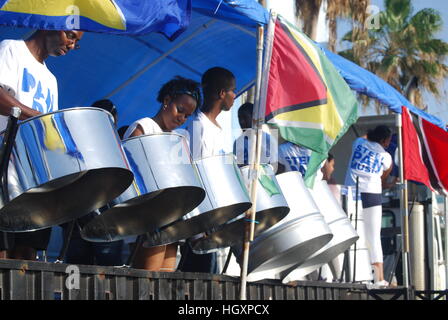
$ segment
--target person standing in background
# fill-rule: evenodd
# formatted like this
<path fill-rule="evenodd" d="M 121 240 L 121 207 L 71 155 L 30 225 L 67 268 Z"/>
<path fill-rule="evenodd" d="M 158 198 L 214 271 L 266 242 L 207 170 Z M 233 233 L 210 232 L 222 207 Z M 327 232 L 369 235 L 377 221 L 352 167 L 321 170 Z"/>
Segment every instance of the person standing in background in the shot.
<path fill-rule="evenodd" d="M 380 125 L 367 133 L 367 138 L 360 137 L 355 140 L 353 144 L 352 154 L 344 185 L 348 186 L 355 187 L 358 179 L 359 192 L 361 196 L 366 241 L 369 250 L 370 258 L 374 273 L 374 285 L 378 287 L 385 287 L 390 284 L 384 279 L 383 262 L 383 254 L 381 242 L 382 208 L 382 190 L 393 186 L 386 182 L 389 175 L 393 167 L 393 163 L 391 155 L 385 150 L 390 144 L 392 133 L 388 126 Z"/>

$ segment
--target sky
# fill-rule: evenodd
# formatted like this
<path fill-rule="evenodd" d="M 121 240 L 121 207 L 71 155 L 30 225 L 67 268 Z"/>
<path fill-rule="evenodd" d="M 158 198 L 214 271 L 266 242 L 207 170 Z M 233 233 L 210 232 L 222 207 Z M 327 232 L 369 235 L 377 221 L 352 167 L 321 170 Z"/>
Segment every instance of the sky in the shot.
<path fill-rule="evenodd" d="M 448 0 L 413 0 L 412 2 L 414 9 L 413 15 L 424 8 L 432 8 L 438 11 L 441 15 L 444 22 L 442 30 L 435 36 L 447 42 L 448 42 Z M 428 106 L 427 112 L 441 119 L 446 123 L 448 123 L 448 81 L 445 81 L 443 89 L 441 101 L 438 101 L 429 94 L 425 93 L 423 96 Z M 268 9 L 271 9 L 295 23 L 293 0 L 267 0 L 267 5 Z M 338 21 L 338 35 L 339 39 L 348 31 L 350 30 L 350 24 L 343 21 Z M 371 4 L 378 7 L 380 11 L 384 9 L 384 0 L 371 0 Z M 374 113 L 374 110 L 360 110 L 360 115 L 369 115 Z M 444 63 L 448 64 L 448 60 Z"/>

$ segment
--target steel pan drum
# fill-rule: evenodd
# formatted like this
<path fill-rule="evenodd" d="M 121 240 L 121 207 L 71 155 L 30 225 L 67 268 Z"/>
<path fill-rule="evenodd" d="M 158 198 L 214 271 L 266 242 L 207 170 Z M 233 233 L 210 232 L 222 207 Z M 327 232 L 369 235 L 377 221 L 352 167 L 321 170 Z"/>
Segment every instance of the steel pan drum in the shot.
<path fill-rule="evenodd" d="M 255 281 L 267 271 L 274 273 L 278 273 L 295 265 L 303 263 L 306 259 L 326 245 L 331 240 L 333 236 L 330 229 L 326 223 L 323 216 L 320 212 L 304 182 L 300 173 L 295 171 L 277 175 L 277 180 L 286 199 L 290 210 L 289 214 L 280 222 L 259 235 L 253 242 L 250 247 L 248 270 L 248 280 Z M 241 246 L 234 246 L 232 249 L 236 257 L 241 257 Z"/>
<path fill-rule="evenodd" d="M 196 169 L 191 160 L 190 153 L 185 137 L 175 133 L 161 133 L 149 135 L 133 137 L 123 141 L 123 147 L 135 177 L 134 182 L 121 196 L 113 201 L 112 208 L 104 212 L 83 227 L 81 233 L 82 237 L 91 241 L 112 241 L 122 239 L 129 236 L 143 234 L 175 221 L 192 210 L 202 202 L 205 196 L 205 192 L 203 188 Z"/>
<path fill-rule="evenodd" d="M 256 220 L 254 237 L 276 224 L 288 214 L 290 210 L 275 177 L 275 173 L 270 165 L 262 165 L 257 190 Z M 198 253 L 209 253 L 221 248 L 242 244 L 245 227 L 245 213 L 232 221 L 218 227 L 216 231 L 208 233 L 201 238 L 191 243 L 193 252 Z M 250 166 L 241 167 L 241 172 L 247 186 L 249 186 L 249 176 Z"/>
<path fill-rule="evenodd" d="M 197 160 L 195 162 L 197 168 L 207 195 L 204 200 L 196 209 L 182 217 L 182 219 L 171 224 L 161 229 L 160 231 L 147 234 L 147 240 L 142 244 L 146 247 L 155 246 L 170 243 L 188 238 L 219 226 L 238 216 L 249 209 L 252 205 L 243 179 L 240 170 L 236 164 L 235 158 L 233 154 L 227 154 L 223 155 L 213 156 Z"/>
<path fill-rule="evenodd" d="M 82 216 L 95 209 L 102 206 L 123 192 L 132 183 L 133 175 L 130 171 L 110 114 L 103 110 L 95 108 L 72 108 L 34 117 L 20 123 L 11 156 L 8 171 L 8 188 L 10 200 L 6 205 L 1 204 L 0 215 L 0 230 L 13 232 L 38 230 L 67 222 Z"/>
<path fill-rule="evenodd" d="M 339 203 L 331 191 L 326 181 L 320 180 L 315 181 L 313 189 L 310 189 L 311 194 L 320 211 L 323 215 L 333 235 L 332 240 L 317 252 L 310 257 L 303 263 L 292 267 L 285 270 L 280 273 L 283 283 L 287 283 L 307 275 L 338 256 L 346 250 L 360 238 L 352 225 L 346 214 L 342 209 Z"/>

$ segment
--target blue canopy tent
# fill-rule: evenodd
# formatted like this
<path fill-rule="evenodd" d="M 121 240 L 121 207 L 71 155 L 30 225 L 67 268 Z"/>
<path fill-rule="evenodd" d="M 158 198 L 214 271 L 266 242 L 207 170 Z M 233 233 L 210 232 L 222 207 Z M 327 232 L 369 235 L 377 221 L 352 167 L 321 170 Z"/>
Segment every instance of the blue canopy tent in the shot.
<path fill-rule="evenodd" d="M 367 70 L 344 58 L 324 48 L 322 49 L 330 60 L 339 71 L 341 75 L 352 89 L 359 93 L 364 94 L 379 101 L 395 113 L 401 113 L 401 107 L 404 106 L 414 113 L 442 128 L 445 129 L 445 125 L 441 120 L 436 117 L 426 113 L 414 106 L 401 94 L 394 88 L 382 79 Z"/>
<path fill-rule="evenodd" d="M 192 0 L 193 10 L 190 24 L 186 31 L 172 42 L 162 35 L 157 33 L 137 36 L 127 36 L 93 33 L 86 33 L 81 42 L 81 49 L 63 57 L 49 58 L 47 64 L 58 80 L 59 88 L 59 105 L 61 109 L 79 106 L 88 106 L 96 100 L 107 97 L 117 105 L 119 116 L 119 126 L 127 125 L 142 117 L 155 115 L 160 106 L 156 99 L 157 93 L 161 85 L 178 75 L 199 81 L 203 72 L 214 66 L 221 66 L 230 70 L 236 75 L 238 93 L 244 92 L 255 83 L 256 69 L 256 29 L 258 24 L 267 24 L 268 12 L 254 0 L 223 1 L 213 0 Z M 27 34 L 29 30 L 2 27 L 0 35 L 0 40 L 7 38 L 20 38 Z"/>
<path fill-rule="evenodd" d="M 68 108 L 78 106 L 88 106 L 97 99 L 109 98 L 117 105 L 119 114 L 119 126 L 126 125 L 144 116 L 153 116 L 159 107 L 156 97 L 161 85 L 177 75 L 200 81 L 201 74 L 210 67 L 221 66 L 231 70 L 237 78 L 237 88 L 239 95 L 255 84 L 256 70 L 256 26 L 267 25 L 269 14 L 256 0 L 192 0 L 192 16 L 187 30 L 171 42 L 164 36 L 158 33 L 135 36 L 129 36 L 93 33 L 86 33 L 81 42 L 81 49 L 63 57 L 49 58 L 47 64 L 57 77 L 59 85 L 59 108 Z M 351 62 L 325 49 L 327 55 L 353 90 L 365 94 L 380 101 L 395 112 L 400 112 L 400 106 L 404 105 L 436 125 L 443 127 L 441 120 L 422 111 L 413 106 L 399 93 L 380 78 Z M 0 27 L 0 40 L 8 38 L 20 38 L 26 36 L 31 30 L 5 27 Z"/>
<path fill-rule="evenodd" d="M 86 33 L 81 42 L 81 50 L 71 53 L 67 56 L 48 59 L 48 65 L 58 79 L 59 87 L 59 108 L 68 108 L 78 106 L 89 106 L 93 101 L 107 97 L 114 101 L 118 108 L 119 118 L 119 126 L 127 125 L 144 116 L 153 116 L 159 108 L 159 104 L 156 100 L 157 93 L 162 84 L 178 75 L 199 81 L 202 73 L 211 67 L 219 65 L 233 71 L 237 80 L 237 89 L 240 94 L 255 84 L 256 72 L 256 30 L 258 25 L 267 25 L 269 13 L 254 0 L 192 0 L 192 16 L 188 28 L 172 42 L 162 35 L 157 33 L 135 36 L 124 36 L 94 33 Z M 386 90 L 385 82 L 371 73 L 368 78 L 362 75 L 363 69 L 346 61 L 334 54 L 327 53 L 352 89 L 378 99 L 390 107 L 403 105 L 411 107 L 398 92 Z M 0 39 L 24 37 L 31 30 L 0 27 Z M 419 110 L 418 112 L 426 119 L 440 126 L 442 121 Z M 371 85 L 371 81 L 379 85 Z"/>

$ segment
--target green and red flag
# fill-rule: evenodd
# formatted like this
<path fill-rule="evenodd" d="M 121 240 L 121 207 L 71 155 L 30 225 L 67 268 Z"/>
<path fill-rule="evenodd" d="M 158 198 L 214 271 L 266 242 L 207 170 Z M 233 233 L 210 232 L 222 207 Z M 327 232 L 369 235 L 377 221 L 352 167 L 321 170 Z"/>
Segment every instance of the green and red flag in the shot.
<path fill-rule="evenodd" d="M 270 27 L 274 34 L 267 37 L 267 51 L 265 69 L 268 75 L 264 87 L 266 95 L 265 121 L 277 127 L 283 139 L 313 150 L 305 178 L 307 185 L 311 186 L 314 180 L 314 176 L 321 164 L 327 157 L 329 150 L 357 119 L 357 99 L 347 84 L 319 47 L 305 35 L 281 17 L 277 16 L 271 23 L 275 23 L 275 27 Z"/>

